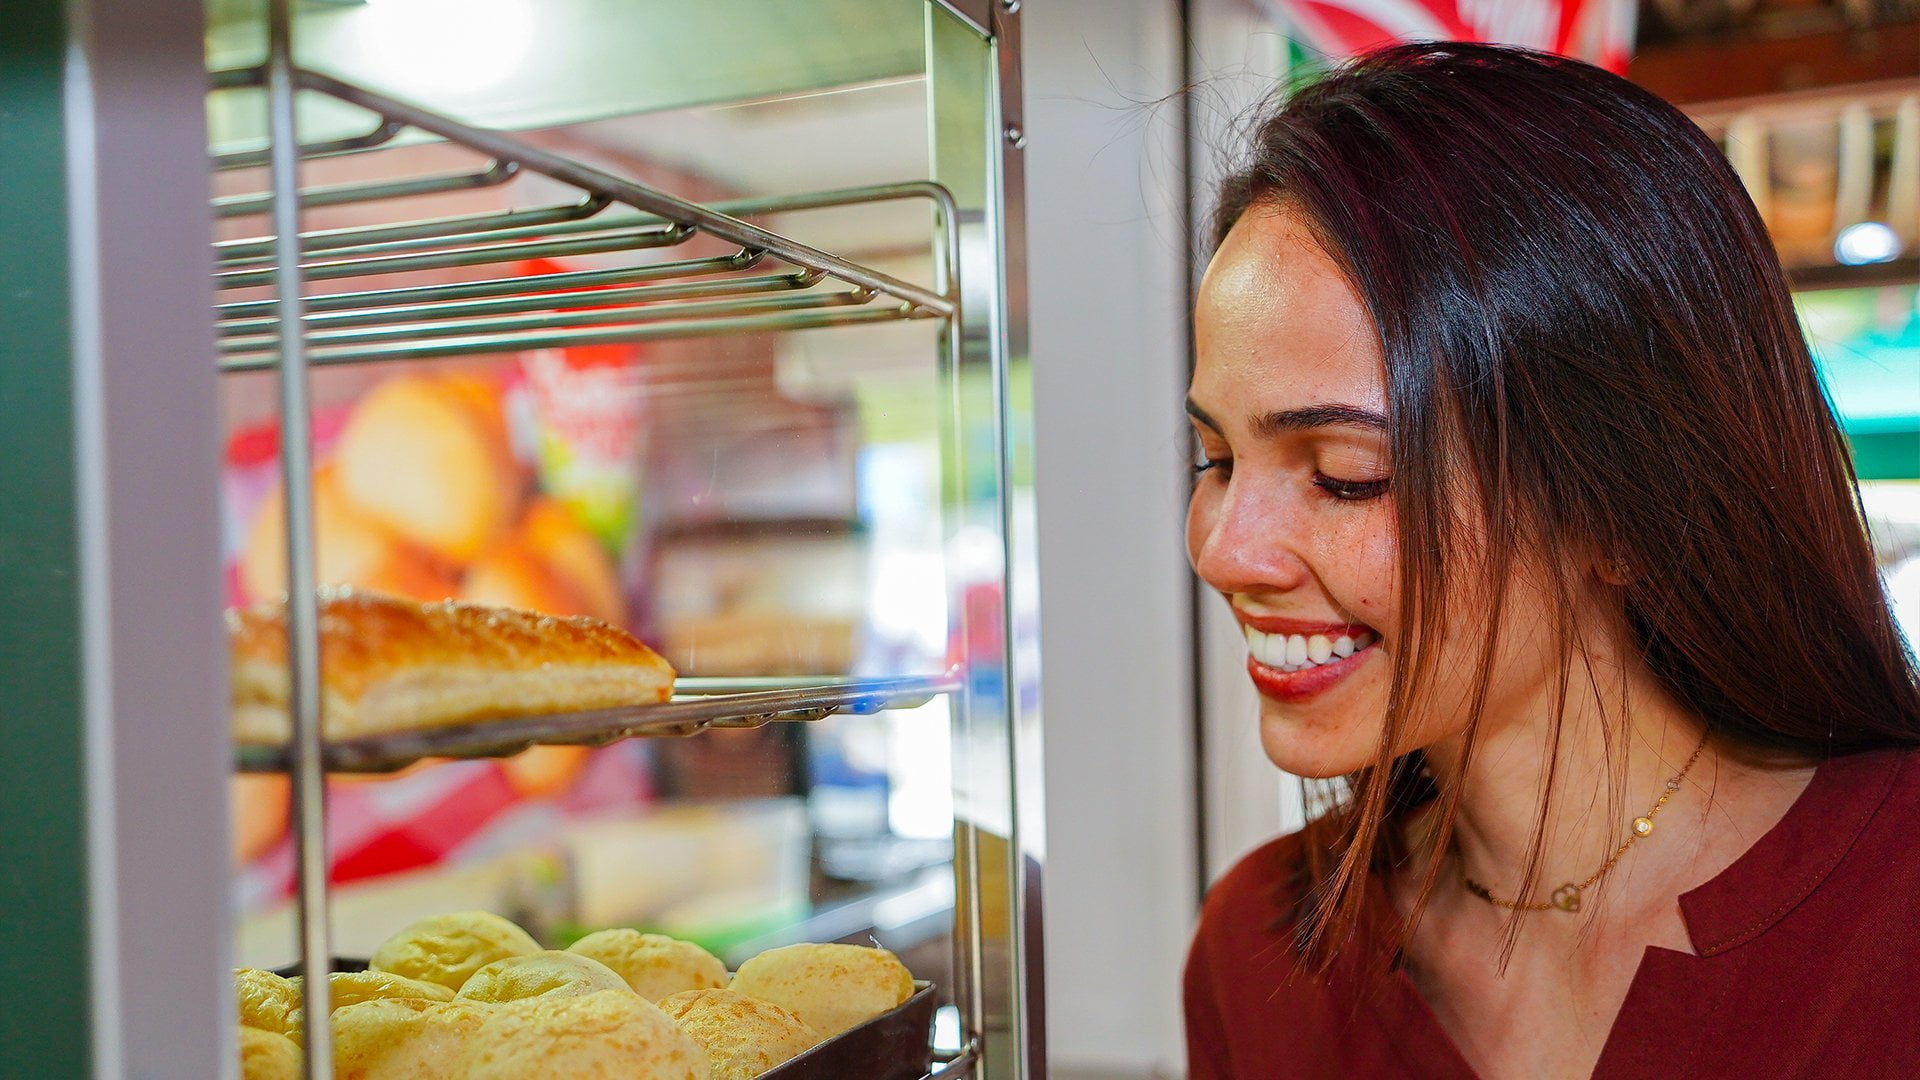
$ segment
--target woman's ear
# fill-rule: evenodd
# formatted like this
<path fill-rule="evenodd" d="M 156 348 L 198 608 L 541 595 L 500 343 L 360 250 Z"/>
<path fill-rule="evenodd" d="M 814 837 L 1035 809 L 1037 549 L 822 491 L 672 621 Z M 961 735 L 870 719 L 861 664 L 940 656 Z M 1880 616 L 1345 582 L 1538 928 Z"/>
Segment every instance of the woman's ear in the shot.
<path fill-rule="evenodd" d="M 1594 563 L 1594 573 L 1604 583 L 1615 586 L 1623 586 L 1629 583 L 1633 577 L 1632 568 L 1626 560 L 1621 558 L 1601 558 Z"/>

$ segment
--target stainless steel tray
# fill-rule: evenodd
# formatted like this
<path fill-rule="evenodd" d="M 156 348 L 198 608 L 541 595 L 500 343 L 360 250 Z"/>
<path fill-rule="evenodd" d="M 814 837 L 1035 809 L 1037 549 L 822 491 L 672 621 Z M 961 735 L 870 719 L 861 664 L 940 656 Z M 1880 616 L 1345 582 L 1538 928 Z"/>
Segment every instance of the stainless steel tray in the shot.
<path fill-rule="evenodd" d="M 933 1062 L 930 1037 L 936 1000 L 931 982 L 917 981 L 915 994 L 897 1008 L 830 1039 L 762 1075 L 761 1080 L 920 1080 L 929 1075 Z"/>
<path fill-rule="evenodd" d="M 969 1075 L 973 1056 L 969 1051 L 935 1064 L 930 1037 L 937 1000 L 932 983 L 916 979 L 916 992 L 898 1007 L 826 1041 L 762 1075 L 761 1080 L 921 1080 L 928 1077 L 955 1077 Z M 365 959 L 336 958 L 331 965 L 334 971 L 362 971 L 368 966 Z M 298 962 L 276 969 L 276 973 L 288 977 L 304 974 Z"/>

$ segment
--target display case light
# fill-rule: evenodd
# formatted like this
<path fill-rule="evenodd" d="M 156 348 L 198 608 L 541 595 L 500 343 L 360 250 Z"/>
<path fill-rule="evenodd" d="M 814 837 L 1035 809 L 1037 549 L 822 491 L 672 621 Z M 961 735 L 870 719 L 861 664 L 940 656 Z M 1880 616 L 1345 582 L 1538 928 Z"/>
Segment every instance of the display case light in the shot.
<path fill-rule="evenodd" d="M 527 0 L 380 0 L 366 5 L 365 21 L 359 24 L 360 38 L 376 65 L 386 70 L 407 72 L 411 82 L 432 90 L 457 93 L 478 91 L 511 81 L 530 56 L 539 27 L 536 7 Z"/>
<path fill-rule="evenodd" d="M 1834 252 L 1837 262 L 1846 265 L 1864 265 L 1891 261 L 1898 256 L 1901 246 L 1899 235 L 1887 224 L 1876 221 L 1862 221 L 1849 226 L 1840 231 L 1835 241 Z"/>

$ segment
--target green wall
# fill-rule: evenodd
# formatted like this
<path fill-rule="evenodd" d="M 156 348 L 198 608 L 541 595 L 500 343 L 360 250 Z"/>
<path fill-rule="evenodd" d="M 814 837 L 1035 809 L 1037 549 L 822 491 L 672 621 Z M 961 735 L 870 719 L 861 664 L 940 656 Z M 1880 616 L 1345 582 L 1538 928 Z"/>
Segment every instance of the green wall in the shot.
<path fill-rule="evenodd" d="M 0 1077 L 56 1080 L 88 1076 L 91 1069 L 84 770 L 78 573 L 62 72 L 67 30 L 61 3 L 33 0 L 9 6 L 0 38 L 0 583 L 8 611 L 0 621 Z"/>

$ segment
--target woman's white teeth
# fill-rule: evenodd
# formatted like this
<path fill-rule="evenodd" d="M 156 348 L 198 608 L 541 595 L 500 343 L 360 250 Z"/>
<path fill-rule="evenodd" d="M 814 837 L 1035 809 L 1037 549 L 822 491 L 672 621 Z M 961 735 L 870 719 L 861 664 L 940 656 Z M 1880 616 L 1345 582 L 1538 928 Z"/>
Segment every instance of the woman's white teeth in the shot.
<path fill-rule="evenodd" d="M 1295 635 L 1267 634 L 1250 627 L 1243 627 L 1250 655 L 1261 664 L 1281 670 L 1290 671 L 1325 664 L 1348 657 L 1372 644 L 1376 636 L 1370 632 L 1363 632 L 1355 636 L 1343 635 L 1330 639 L 1325 635 Z"/>
<path fill-rule="evenodd" d="M 1325 663 L 1332 657 L 1332 648 L 1331 643 L 1325 635 L 1314 635 L 1306 640 L 1305 645 L 1306 658 L 1317 664 Z"/>

